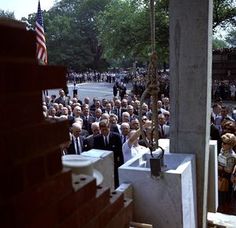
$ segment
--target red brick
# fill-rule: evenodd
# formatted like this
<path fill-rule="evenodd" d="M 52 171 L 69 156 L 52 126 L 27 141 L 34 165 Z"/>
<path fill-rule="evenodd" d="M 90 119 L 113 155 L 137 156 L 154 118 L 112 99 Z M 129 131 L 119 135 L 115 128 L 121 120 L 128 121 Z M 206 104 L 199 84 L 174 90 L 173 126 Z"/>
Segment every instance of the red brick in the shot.
<path fill-rule="evenodd" d="M 118 192 L 112 192 L 116 194 L 112 194 L 110 200 L 110 205 L 109 205 L 102 211 L 101 211 L 100 215 L 98 215 L 96 222 L 96 226 L 94 227 L 105 227 L 114 216 L 123 208 L 124 204 L 124 200 L 123 193 L 116 191 Z"/>
<path fill-rule="evenodd" d="M 59 175 L 56 176 L 50 180 L 46 181 L 43 183 L 19 194 L 11 199 L 11 204 L 14 209 L 15 215 L 19 222 L 25 221 L 25 217 L 30 217 L 37 211 L 49 205 L 59 201 L 69 194 L 73 192 L 71 176 L 71 172 L 63 172 Z"/>
<path fill-rule="evenodd" d="M 91 199 L 95 197 L 96 193 L 96 180 L 93 178 L 88 176 L 87 175 L 85 179 L 81 174 L 81 180 L 77 187 L 79 187 L 77 191 L 72 193 L 59 202 L 57 208 L 60 221 L 62 221 L 76 210 Z"/>
<path fill-rule="evenodd" d="M 12 217 L 12 208 L 7 204 L 3 205 L 1 205 L 0 208 L 1 219 L 0 220 L 0 227 L 8 228 L 17 227 L 15 218 L 14 217 L 13 215 Z"/>
<path fill-rule="evenodd" d="M 133 203 L 131 199 L 125 199 L 124 204 L 124 206 L 119 213 L 116 214 L 115 217 L 114 216 L 106 227 L 107 228 L 129 228 L 130 226 L 130 222 L 132 221 L 133 215 Z M 95 226 L 91 227 L 90 225 L 91 228 L 97 227 Z M 85 227 L 88 228 L 90 227 Z"/>
<path fill-rule="evenodd" d="M 81 206 L 83 202 L 87 201 L 96 194 L 96 182 L 94 178 L 87 176 L 86 180 L 82 180 L 78 192 L 72 192 L 67 195 L 69 196 L 64 197 L 63 200 L 56 201 L 56 200 L 52 201 L 48 201 L 42 206 L 38 208 L 34 208 L 34 204 L 31 209 L 25 210 L 20 212 L 22 213 L 19 215 L 19 211 L 15 210 L 10 216 L 12 220 L 13 220 L 17 223 L 17 227 L 30 227 L 34 228 L 41 227 L 55 227 L 56 224 L 64 218 L 72 214 L 74 210 Z M 109 196 L 107 188 L 107 199 Z M 87 191 L 87 195 L 85 195 L 86 193 Z"/>
<path fill-rule="evenodd" d="M 1 165 L 2 165 L 3 170 L 8 167 L 12 167 L 14 156 L 10 151 L 11 151 L 9 147 L 7 149 L 6 142 L 6 134 L 0 132 L 0 149 L 1 147 L 0 153 L 1 157 L 0 164 L 2 159 L 2 161 L 3 161 Z M 7 151 L 9 152 L 6 152 Z"/>
<path fill-rule="evenodd" d="M 47 89 L 58 88 L 65 88 L 66 84 L 66 75 L 67 71 L 65 67 L 63 66 L 50 66 L 46 65 L 48 66 L 40 66 L 37 71 L 38 75 L 38 83 L 40 83 L 40 87 L 45 90 Z"/>
<path fill-rule="evenodd" d="M 1 82 L 0 87 L 1 91 L 0 94 L 13 95 L 17 96 L 18 94 L 23 93 L 28 93 L 34 91 L 39 91 L 43 90 L 39 87 L 38 83 L 37 72 L 37 64 L 23 63 L 25 64 L 19 63 L 15 63 L 13 68 L 12 66 L 13 64 L 9 62 L 9 63 L 0 64 L 1 66 Z"/>
<path fill-rule="evenodd" d="M 67 121 L 62 121 L 54 123 L 43 122 L 36 124 L 15 129 L 14 128 L 7 131 L 5 133 L 3 136 L 5 141 L 5 147 L 8 148 L 8 153 L 4 157 L 5 160 L 1 159 L 0 162 L 0 168 L 6 164 L 6 161 L 12 161 L 13 159 L 19 162 L 23 160 L 32 158 L 39 154 L 46 154 L 50 151 L 54 150 L 59 147 L 60 144 L 69 140 L 69 133 L 68 126 L 69 126 Z M 14 136 L 18 136 L 13 139 L 11 138 Z"/>
<path fill-rule="evenodd" d="M 2 185 L 1 183 L 0 194 L 0 202 L 4 202 L 10 197 L 14 195 L 23 191 L 24 189 L 24 171 L 22 166 L 7 166 L 7 164 L 6 163 L 5 169 L 0 172 L 0 178 Z"/>
<path fill-rule="evenodd" d="M 61 171 L 62 169 L 62 165 L 61 156 L 62 156 L 60 148 L 59 148 L 51 152 L 49 152 L 46 156 L 46 166 L 47 174 L 50 175 L 50 176 L 55 174 Z"/>
<path fill-rule="evenodd" d="M 108 205 L 109 205 L 109 189 L 107 188 L 102 188 L 97 190 L 97 193 L 95 198 L 93 198 L 86 203 L 82 205 L 70 216 L 61 224 L 60 228 L 75 227 L 83 227 L 94 217 Z"/>
<path fill-rule="evenodd" d="M 110 204 L 101 210 L 99 214 L 98 212 L 95 217 L 84 227 L 88 228 L 103 228 L 107 226 L 115 217 L 118 214 L 123 210 L 124 206 L 123 193 L 119 192 L 115 192 L 117 193 L 112 195 L 110 200 Z"/>
<path fill-rule="evenodd" d="M 0 58 L 6 59 L 10 58 L 11 59 L 17 58 L 21 59 L 25 58 L 30 60 L 30 59 L 35 61 L 36 43 L 36 41 L 35 32 L 31 31 L 27 31 L 24 29 L 9 27 L 8 25 L 6 26 L 1 25 L 0 28 L 0 33 L 5 35 L 4 36 L 0 36 L 0 43 L 2 44 L 0 50 Z"/>
<path fill-rule="evenodd" d="M 22 227 L 27 228 L 47 228 L 56 227 L 56 226 L 58 223 L 58 218 L 56 212 L 56 210 L 54 206 L 49 206 L 38 211 L 33 215 L 32 216 L 28 216 L 25 220 L 17 224 L 22 224 Z"/>
<path fill-rule="evenodd" d="M 0 87 L 0 95 L 4 94 L 7 95 L 13 95 L 17 96 L 20 93 L 25 93 L 35 91 L 39 92 L 46 89 L 60 88 L 64 88 L 66 85 L 66 68 L 61 66 L 46 66 L 28 63 L 15 63 L 13 68 L 11 63 L 6 63 L 2 64 L 0 63 L 1 68 Z"/>
<path fill-rule="evenodd" d="M 42 109 L 42 95 L 41 91 L 37 91 L 39 92 L 30 93 L 18 94 L 17 96 L 12 95 L 8 96 L 9 95 L 0 96 L 0 102 L 2 106 L 6 112 L 1 111 L 0 116 L 1 120 L 2 120 L 0 124 L 0 131 L 4 131 L 8 129 L 21 127 L 21 126 L 29 124 L 33 124 L 44 120 Z"/>
<path fill-rule="evenodd" d="M 35 184 L 39 184 L 40 183 L 44 180 L 46 179 L 46 173 L 45 160 L 44 156 L 39 156 L 35 158 L 30 160 L 26 165 L 25 173 L 27 182 L 28 185 L 31 186 Z"/>

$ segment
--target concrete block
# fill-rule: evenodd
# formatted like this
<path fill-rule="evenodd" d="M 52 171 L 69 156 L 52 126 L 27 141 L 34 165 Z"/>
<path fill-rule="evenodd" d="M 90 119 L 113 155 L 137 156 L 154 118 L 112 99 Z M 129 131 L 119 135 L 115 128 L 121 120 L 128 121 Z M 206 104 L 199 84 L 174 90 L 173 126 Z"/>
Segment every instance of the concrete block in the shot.
<path fill-rule="evenodd" d="M 186 228 L 190 227 L 192 228 L 196 227 L 196 192 L 195 173 L 195 159 L 194 155 L 186 154 L 175 154 L 167 153 L 164 157 L 164 163 L 167 166 L 162 168 L 161 176 L 158 178 L 151 176 L 149 160 L 151 156 L 148 154 L 139 155 L 133 158 L 120 167 L 119 170 L 120 183 L 130 183 L 133 188 L 134 212 L 134 221 L 137 221 L 145 223 L 153 224 L 154 227 L 167 228 L 165 227 Z"/>
<path fill-rule="evenodd" d="M 83 155 L 90 158 L 91 159 L 93 163 L 93 167 L 99 171 L 103 176 L 103 180 L 102 185 L 105 186 L 110 187 L 110 189 L 114 190 L 114 165 L 113 152 L 111 151 L 96 149 L 92 149 L 90 150 L 81 154 Z"/>
<path fill-rule="evenodd" d="M 208 212 L 216 213 L 217 212 L 218 204 L 218 169 L 217 150 L 217 141 L 213 140 L 210 140 L 209 161 L 208 183 L 208 199 L 207 197 Z"/>

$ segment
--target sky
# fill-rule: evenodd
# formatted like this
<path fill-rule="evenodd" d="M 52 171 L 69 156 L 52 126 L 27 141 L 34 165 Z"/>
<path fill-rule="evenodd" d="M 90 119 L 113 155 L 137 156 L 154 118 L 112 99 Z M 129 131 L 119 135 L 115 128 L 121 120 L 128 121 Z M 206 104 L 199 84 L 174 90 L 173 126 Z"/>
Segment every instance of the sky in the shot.
<path fill-rule="evenodd" d="M 15 17 L 19 20 L 23 17 L 24 17 L 28 18 L 28 14 L 35 13 L 37 12 L 38 2 L 38 0 L 0 0 L 0 9 L 7 11 L 14 12 Z M 41 8 L 41 10 L 48 10 L 53 6 L 54 2 L 57 2 L 54 0 L 40 0 Z"/>

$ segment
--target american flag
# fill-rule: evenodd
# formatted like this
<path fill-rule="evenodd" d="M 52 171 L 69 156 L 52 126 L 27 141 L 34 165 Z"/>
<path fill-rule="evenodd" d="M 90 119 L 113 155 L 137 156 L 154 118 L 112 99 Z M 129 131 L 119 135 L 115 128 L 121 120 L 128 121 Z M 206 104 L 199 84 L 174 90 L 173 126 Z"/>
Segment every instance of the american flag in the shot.
<path fill-rule="evenodd" d="M 36 21 L 36 25 L 35 29 L 36 33 L 36 42 L 37 44 L 36 57 L 39 61 L 40 63 L 47 64 L 47 53 L 46 42 L 44 32 L 43 18 L 41 9 L 40 4 L 40 0 L 38 3 L 38 8 Z"/>

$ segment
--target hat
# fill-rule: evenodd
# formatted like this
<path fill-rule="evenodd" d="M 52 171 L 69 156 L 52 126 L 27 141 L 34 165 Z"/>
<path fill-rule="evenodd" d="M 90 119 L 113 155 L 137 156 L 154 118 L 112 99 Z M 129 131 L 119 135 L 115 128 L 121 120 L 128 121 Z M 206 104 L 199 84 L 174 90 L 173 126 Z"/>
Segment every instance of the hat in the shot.
<path fill-rule="evenodd" d="M 103 181 L 103 177 L 101 173 L 97 170 L 93 168 L 93 162 L 88 158 L 81 155 L 77 155 L 73 154 L 75 155 L 66 155 L 62 156 L 62 163 L 64 167 L 69 168 L 71 169 L 73 174 L 82 174 L 90 176 L 93 176 L 96 180 L 97 185 L 100 185 Z"/>

